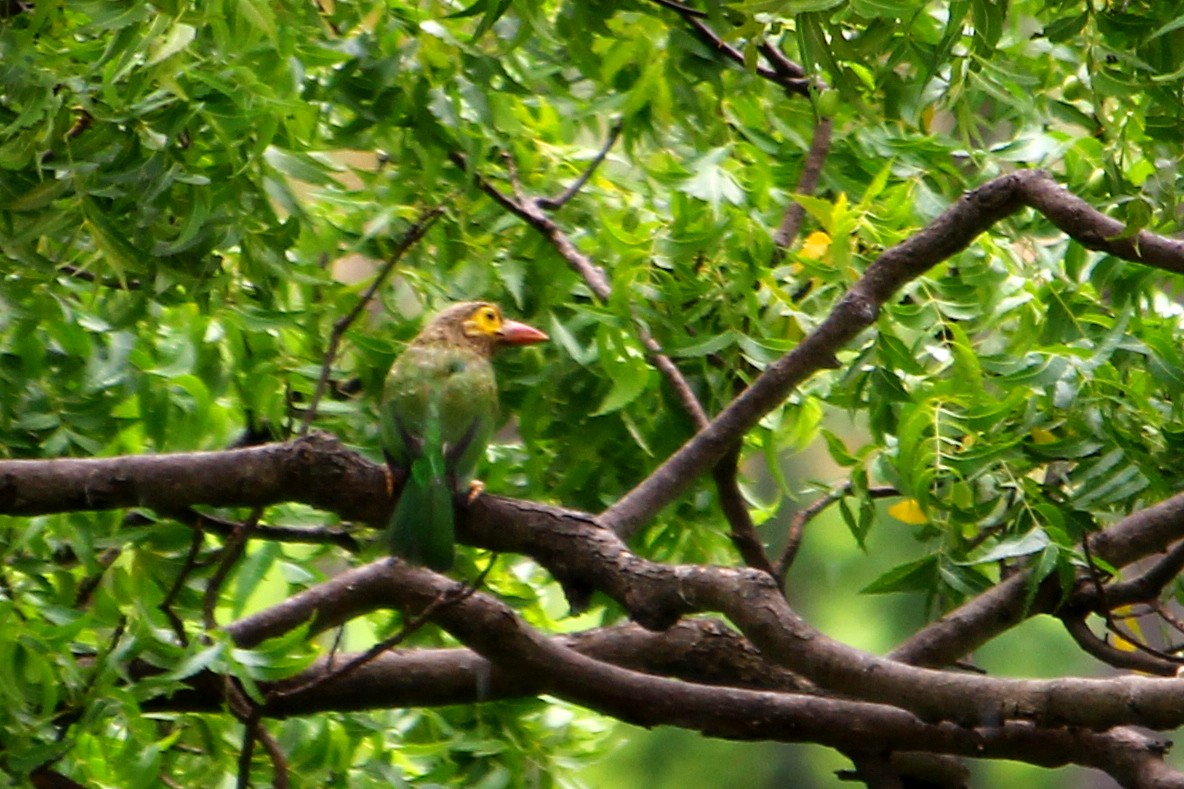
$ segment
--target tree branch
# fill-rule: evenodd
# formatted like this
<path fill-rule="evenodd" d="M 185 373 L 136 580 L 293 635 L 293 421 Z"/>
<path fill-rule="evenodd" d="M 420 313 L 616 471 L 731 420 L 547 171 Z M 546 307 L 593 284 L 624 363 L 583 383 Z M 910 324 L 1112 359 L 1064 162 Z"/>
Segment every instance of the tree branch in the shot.
<path fill-rule="evenodd" d="M 1162 755 L 1162 745 L 1128 731 L 1096 733 L 1059 727 L 1043 729 L 995 716 L 990 709 L 979 710 L 983 718 L 975 724 L 928 723 L 891 706 L 784 693 L 709 686 L 652 676 L 597 660 L 558 640 L 542 637 L 499 600 L 478 592 L 436 609 L 434 618 L 457 638 L 489 660 L 492 667 L 514 676 L 530 677 L 542 691 L 640 725 L 671 724 L 725 738 L 817 742 L 847 751 L 864 750 L 870 738 L 886 750 L 917 750 L 982 757 L 1014 758 L 1047 765 L 1075 762 L 1117 772 L 1154 769 L 1149 762 Z M 450 591 L 467 588 L 428 571 L 389 558 L 350 572 L 349 582 L 340 584 L 341 590 L 398 605 L 428 606 Z M 1053 683 L 1038 683 L 1041 693 L 1055 697 L 1062 690 Z M 1184 687 L 1184 682 L 1142 680 L 1150 685 Z M 1144 696 L 1136 691 L 1131 704 L 1144 702 Z M 295 620 L 307 619 L 307 607 Z"/>
<path fill-rule="evenodd" d="M 1037 209 L 1070 236 L 1091 249 L 1108 252 L 1122 258 L 1177 272 L 1184 271 L 1184 242 L 1142 231 L 1131 238 L 1118 238 L 1123 224 L 1104 216 L 1054 183 L 1043 171 L 1029 170 L 1002 176 L 970 192 L 916 234 L 888 250 L 875 260 L 821 323 L 796 348 L 771 365 L 709 424 L 634 488 L 603 513 L 600 519 L 623 536 L 630 536 L 687 489 L 798 385 L 818 371 L 835 366 L 835 354 L 875 322 L 881 306 L 903 285 L 966 248 L 981 232 L 1027 205 Z"/>
<path fill-rule="evenodd" d="M 787 93 L 808 96 L 813 82 L 806 77 L 805 70 L 788 60 L 782 52 L 766 41 L 761 46 L 761 51 L 770 62 L 770 66 L 757 64 L 753 70 L 755 74 L 784 88 Z M 749 69 L 744 54 L 727 42 L 702 20 L 703 15 L 679 3 L 654 0 L 658 4 L 676 11 L 701 40 L 742 68 Z"/>
<path fill-rule="evenodd" d="M 505 194 L 488 180 L 471 168 L 466 155 L 454 151 L 449 154 L 450 161 L 461 170 L 471 175 L 480 189 L 509 212 L 517 216 L 542 235 L 556 250 L 572 270 L 580 276 L 596 296 L 606 302 L 613 291 L 604 270 L 579 251 L 561 229 L 534 200 L 518 200 Z"/>
<path fill-rule="evenodd" d="M 384 468 L 348 451 L 331 435 L 315 433 L 295 441 L 222 451 L 76 459 L 28 460 L 0 460 L 0 514 L 24 516 L 66 512 L 144 507 L 167 513 L 198 504 L 220 507 L 247 507 L 266 506 L 286 501 L 297 501 L 336 513 L 348 519 L 381 524 L 389 515 L 390 503 L 386 496 Z"/>
<path fill-rule="evenodd" d="M 578 178 L 559 195 L 554 198 L 536 198 L 535 203 L 544 210 L 556 210 L 561 208 L 579 192 L 604 160 L 618 138 L 623 128 L 623 121 L 618 117 L 612 124 L 605 141 L 601 148 Z"/>
<path fill-rule="evenodd" d="M 390 650 L 343 674 L 339 667 L 356 661 L 357 654 L 323 658 L 296 676 L 274 683 L 259 683 L 267 702 L 261 708 L 266 716 L 283 717 L 324 712 L 465 704 L 538 695 L 542 691 L 536 677 L 527 672 L 506 672 L 467 648 Z M 795 692 L 805 690 L 801 682 L 788 671 L 769 665 L 744 638 L 718 620 L 696 619 L 684 621 L 659 634 L 633 624 L 617 625 L 553 638 L 565 646 L 593 658 L 633 670 L 708 685 Z M 207 673 L 194 681 L 192 688 L 147 701 L 146 708 L 156 711 L 218 711 L 221 699 L 207 689 L 216 679 Z M 249 618 L 226 629 L 246 642 L 258 643 Z M 137 676 L 160 670 L 138 665 L 133 672 Z"/>
<path fill-rule="evenodd" d="M 1083 616 L 1061 616 L 1062 621 L 1067 631 L 1082 650 L 1102 662 L 1112 667 L 1143 672 L 1154 675 L 1169 677 L 1174 676 L 1179 668 L 1179 664 L 1167 661 L 1145 652 L 1121 650 L 1097 637 L 1088 626 Z"/>
<path fill-rule="evenodd" d="M 795 194 L 813 195 L 829 150 L 833 129 L 833 118 L 821 117 L 815 125 L 811 143 L 795 190 Z M 785 212 L 780 226 L 773 236 L 774 250 L 774 263 L 779 262 L 798 234 L 806 211 L 798 201 L 792 199 Z"/>
<path fill-rule="evenodd" d="M 739 471 L 740 451 L 738 445 L 727 454 L 714 468 L 712 472 L 719 496 L 721 508 L 731 527 L 731 540 L 747 565 L 774 575 L 775 571 L 758 536 L 739 485 L 737 476 Z"/>
<path fill-rule="evenodd" d="M 835 694 L 875 704 L 886 704 L 903 709 L 928 722 L 950 721 L 964 727 L 1018 719 L 1041 727 L 1080 726 L 1100 730 L 1125 724 L 1169 729 L 1184 723 L 1184 679 L 1153 679 L 1139 676 L 1101 679 L 1011 680 L 918 668 L 867 654 L 839 643 L 812 628 L 788 607 L 769 575 L 750 569 L 659 565 L 634 556 L 603 533 L 599 553 L 616 571 L 618 586 L 607 584 L 624 603 L 646 599 L 682 613 L 715 610 L 727 616 L 768 660 Z M 406 583 L 422 584 L 421 575 L 442 578 L 388 559 L 350 571 L 324 586 L 334 591 L 314 590 L 297 595 L 249 620 L 256 638 L 274 637 L 311 618 L 314 630 L 333 624 L 342 617 L 390 605 L 393 598 L 406 602 Z M 464 641 L 451 619 L 454 611 L 467 610 L 471 600 L 488 598 L 477 595 L 440 611 L 438 619 Z M 468 643 L 496 662 L 482 647 Z M 675 720 L 659 721 L 683 726 Z M 416 598 L 416 606 L 428 603 Z"/>
<path fill-rule="evenodd" d="M 791 521 L 782 555 L 776 564 L 774 575 L 780 586 L 784 586 L 786 578 L 799 549 L 804 533 L 805 526 L 814 518 L 830 506 L 852 493 L 852 485 L 848 482 L 838 489 L 818 499 L 803 509 L 795 513 Z M 881 486 L 867 489 L 868 497 L 875 499 L 901 495 L 894 487 Z"/>

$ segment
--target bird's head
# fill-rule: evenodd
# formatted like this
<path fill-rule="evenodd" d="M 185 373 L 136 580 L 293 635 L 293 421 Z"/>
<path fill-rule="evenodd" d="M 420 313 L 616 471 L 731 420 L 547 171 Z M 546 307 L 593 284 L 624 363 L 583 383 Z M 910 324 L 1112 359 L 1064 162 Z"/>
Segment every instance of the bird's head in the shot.
<path fill-rule="evenodd" d="M 488 354 L 502 346 L 525 345 L 543 342 L 549 339 L 545 333 L 524 323 L 505 319 L 498 305 L 487 302 L 465 302 L 448 307 L 432 319 L 422 335 L 457 343 L 468 344 Z"/>

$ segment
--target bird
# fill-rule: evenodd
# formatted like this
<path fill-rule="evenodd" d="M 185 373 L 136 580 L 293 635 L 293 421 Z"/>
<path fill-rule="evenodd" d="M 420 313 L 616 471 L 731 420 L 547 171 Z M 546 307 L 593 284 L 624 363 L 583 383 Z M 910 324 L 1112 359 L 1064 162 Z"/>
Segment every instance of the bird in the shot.
<path fill-rule="evenodd" d="M 454 560 L 454 495 L 467 484 L 471 501 L 483 487 L 472 477 L 492 435 L 498 415 L 498 397 L 492 357 L 502 347 L 528 345 L 548 341 L 548 335 L 530 325 L 504 318 L 499 305 L 481 300 L 452 304 L 431 318 L 395 361 L 387 375 L 380 404 L 381 442 L 393 489 L 399 493 L 386 533 L 391 553 L 415 564 L 441 572 L 450 569 Z"/>

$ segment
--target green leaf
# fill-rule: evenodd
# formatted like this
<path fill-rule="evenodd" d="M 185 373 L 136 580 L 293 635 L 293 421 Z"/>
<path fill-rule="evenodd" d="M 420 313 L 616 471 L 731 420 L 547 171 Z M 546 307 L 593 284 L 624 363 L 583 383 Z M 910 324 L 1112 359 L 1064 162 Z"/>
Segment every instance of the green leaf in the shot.
<path fill-rule="evenodd" d="M 927 590 L 931 588 L 935 580 L 938 567 L 938 560 L 936 556 L 927 556 L 918 560 L 900 565 L 885 573 L 860 590 L 860 594 L 879 594 Z"/>
<path fill-rule="evenodd" d="M 700 357 L 715 354 L 737 343 L 737 336 L 734 332 L 728 331 L 689 345 L 675 347 L 669 352 L 672 356 L 685 358 L 692 357 Z"/>
<path fill-rule="evenodd" d="M 842 439 L 827 429 L 823 428 L 821 434 L 826 444 L 829 453 L 833 461 L 839 465 L 845 467 L 851 467 L 856 465 L 860 462 L 857 458 L 849 453 Z"/>
<path fill-rule="evenodd" d="M 993 562 L 1025 556 L 1044 550 L 1051 543 L 1048 536 L 1041 527 L 1034 527 L 1025 534 L 1002 540 L 958 564 L 973 565 Z"/>
<path fill-rule="evenodd" d="M 40 183 L 28 190 L 21 196 L 10 201 L 5 204 L 5 209 L 16 212 L 26 212 L 41 209 L 71 190 L 72 184 L 66 180 L 48 180 Z"/>
<path fill-rule="evenodd" d="M 1062 568 L 1068 573 L 1063 579 L 1063 593 L 1066 597 L 1073 588 L 1073 580 L 1076 576 L 1077 569 L 1069 563 L 1062 560 L 1062 554 L 1059 548 L 1054 543 L 1043 548 L 1033 567 L 1025 596 L 1024 613 L 1030 611 L 1032 603 L 1041 584 L 1053 571 Z"/>
<path fill-rule="evenodd" d="M 277 33 L 275 14 L 270 3 L 265 0 L 236 0 L 238 13 L 255 28 L 271 38 L 275 37 Z"/>
<path fill-rule="evenodd" d="M 651 386 L 655 374 L 640 352 L 628 342 L 623 342 L 621 336 L 614 331 L 602 326 L 602 331 L 598 334 L 599 357 L 602 368 L 612 383 L 610 390 L 592 416 L 602 416 L 621 409 L 632 402 Z"/>
<path fill-rule="evenodd" d="M 159 63 L 187 48 L 194 39 L 197 32 L 196 28 L 189 24 L 177 23 L 171 27 L 165 38 L 154 47 L 151 55 L 147 62 L 149 66 Z"/>
<path fill-rule="evenodd" d="M 168 679 L 179 680 L 191 677 L 217 664 L 226 653 L 226 643 L 218 642 L 192 652 L 183 660 L 166 673 L 164 677 Z"/>
<path fill-rule="evenodd" d="M 727 202 L 733 205 L 739 205 L 743 200 L 743 192 L 736 180 L 722 165 L 730 157 L 729 148 L 720 147 L 711 150 L 690 165 L 693 175 L 681 183 L 678 187 L 680 191 L 704 201 L 715 211 L 719 210 L 721 202 Z"/>
<path fill-rule="evenodd" d="M 748 14 L 759 14 L 766 13 L 789 17 L 804 13 L 827 10 L 842 4 L 843 0 L 747 0 L 743 2 L 735 3 L 734 7 L 740 12 Z"/>

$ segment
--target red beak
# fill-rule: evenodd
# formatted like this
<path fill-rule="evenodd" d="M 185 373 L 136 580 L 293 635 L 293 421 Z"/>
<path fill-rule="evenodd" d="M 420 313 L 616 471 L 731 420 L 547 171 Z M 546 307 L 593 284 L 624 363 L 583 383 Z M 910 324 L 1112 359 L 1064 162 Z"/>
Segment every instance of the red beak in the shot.
<path fill-rule="evenodd" d="M 526 345 L 544 342 L 549 339 L 548 335 L 537 329 L 524 323 L 506 319 L 498 333 L 500 343 L 508 345 Z"/>

